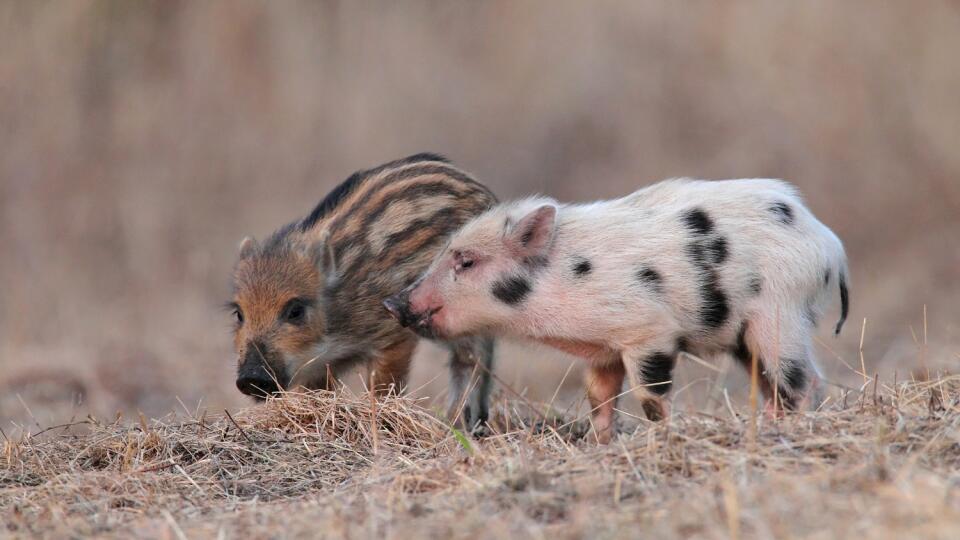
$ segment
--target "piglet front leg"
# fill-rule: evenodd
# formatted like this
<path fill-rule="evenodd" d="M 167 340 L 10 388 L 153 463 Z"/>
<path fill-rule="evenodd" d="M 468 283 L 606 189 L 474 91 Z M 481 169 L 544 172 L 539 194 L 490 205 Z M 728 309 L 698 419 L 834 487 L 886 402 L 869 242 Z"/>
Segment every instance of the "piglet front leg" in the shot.
<path fill-rule="evenodd" d="M 587 394 L 591 408 L 592 420 L 592 432 L 598 444 L 608 444 L 616 433 L 615 418 L 615 409 L 618 397 L 621 391 L 625 375 L 624 365 L 618 356 L 607 364 L 594 364 L 589 367 L 586 377 Z"/>
<path fill-rule="evenodd" d="M 621 392 L 626 372 L 619 353 L 605 346 L 593 343 L 555 338 L 541 338 L 540 342 L 567 353 L 584 359 L 590 366 L 586 375 L 587 394 L 591 407 L 592 433 L 599 444 L 608 444 L 616 432 L 615 422 L 616 414 L 615 410 L 617 398 Z"/>

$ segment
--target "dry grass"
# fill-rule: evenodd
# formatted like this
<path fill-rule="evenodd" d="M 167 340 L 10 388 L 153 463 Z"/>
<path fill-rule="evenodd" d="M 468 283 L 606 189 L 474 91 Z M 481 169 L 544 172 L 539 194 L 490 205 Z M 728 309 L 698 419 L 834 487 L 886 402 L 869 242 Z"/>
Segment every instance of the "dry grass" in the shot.
<path fill-rule="evenodd" d="M 756 430 L 750 429 L 751 414 L 728 411 L 728 415 L 678 414 L 662 425 L 628 419 L 622 436 L 603 448 L 573 431 L 538 424 L 525 404 L 499 400 L 492 435 L 469 442 L 416 399 L 391 396 L 374 403 L 366 394 L 322 392 L 292 395 L 227 416 L 105 423 L 93 419 L 5 442 L 0 473 L 0 504 L 8 533 L 59 537 L 94 534 L 190 537 L 381 536 L 403 538 L 414 532 L 457 537 L 553 536 L 748 537 L 922 536 L 956 538 L 960 531 L 960 376 L 944 376 L 931 381 L 870 385 L 865 393 L 841 395 L 820 412 L 760 420 Z"/>
<path fill-rule="evenodd" d="M 102 0 L 62 2 L 0 1 L 0 329 L 0 420 L 30 421 L 21 398 L 43 425 L 62 423 L 76 413 L 165 415 L 182 401 L 218 410 L 246 403 L 235 389 L 229 315 L 221 310 L 239 241 L 248 234 L 260 237 L 303 214 L 354 170 L 418 151 L 440 151 L 485 182 L 503 199 L 539 192 L 572 202 L 614 197 L 668 176 L 781 176 L 794 181 L 815 213 L 843 239 L 852 261 L 852 324 L 834 349 L 855 359 L 859 321 L 869 316 L 867 368 L 891 373 L 914 348 L 908 325 L 918 326 L 922 305 L 929 305 L 931 357 L 957 360 L 950 346 L 960 342 L 955 306 L 960 305 L 960 180 L 960 61 L 960 10 L 956 1 L 930 0 L 920 10 L 911 2 L 629 2 L 552 0 L 549 7 L 510 0 L 396 3 L 230 0 L 197 2 Z M 568 364 L 544 350 L 539 361 L 519 361 L 519 354 L 501 354 L 497 374 L 543 401 L 550 397 Z M 420 358 L 413 387 L 436 375 L 440 359 Z M 427 393 L 435 396 L 446 387 L 443 376 Z"/>

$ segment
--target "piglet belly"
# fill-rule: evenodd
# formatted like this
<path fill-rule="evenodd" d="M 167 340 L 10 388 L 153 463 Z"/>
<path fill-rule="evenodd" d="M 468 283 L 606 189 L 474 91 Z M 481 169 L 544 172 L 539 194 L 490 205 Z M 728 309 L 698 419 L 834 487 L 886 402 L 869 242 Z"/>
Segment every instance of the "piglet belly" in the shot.
<path fill-rule="evenodd" d="M 600 365 L 607 364 L 620 359 L 620 353 L 602 344 L 558 338 L 548 337 L 537 338 L 537 341 L 543 344 L 581 358 L 587 361 L 592 365 Z"/>

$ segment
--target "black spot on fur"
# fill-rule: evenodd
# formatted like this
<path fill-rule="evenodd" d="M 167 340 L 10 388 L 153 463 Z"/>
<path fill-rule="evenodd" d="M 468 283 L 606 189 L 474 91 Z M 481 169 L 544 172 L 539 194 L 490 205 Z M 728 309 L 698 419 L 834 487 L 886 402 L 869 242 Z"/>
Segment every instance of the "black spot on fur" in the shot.
<path fill-rule="evenodd" d="M 754 274 L 750 279 L 748 286 L 749 291 L 754 295 L 759 295 L 762 290 L 762 279 L 760 275 Z"/>
<path fill-rule="evenodd" d="M 714 225 L 712 220 L 703 209 L 698 207 L 685 211 L 681 218 L 689 229 L 690 228 L 695 234 L 702 235 L 706 235 L 713 231 Z"/>
<path fill-rule="evenodd" d="M 772 204 L 769 209 L 773 213 L 775 214 L 777 218 L 781 223 L 789 225 L 793 223 L 794 219 L 793 209 L 786 203 L 781 201 L 779 201 Z"/>
<path fill-rule="evenodd" d="M 705 266 L 707 262 L 703 244 L 700 242 L 692 242 L 685 247 L 685 251 L 695 265 L 701 267 Z"/>
<path fill-rule="evenodd" d="M 748 321 L 743 321 L 740 325 L 737 335 L 736 342 L 730 349 L 730 352 L 750 376 L 753 371 L 754 351 L 751 351 L 746 341 L 746 335 L 748 328 Z M 765 368 L 763 359 L 757 354 L 756 359 L 758 374 L 758 384 L 762 393 L 766 396 L 773 394 L 772 386 L 769 379 L 770 375 Z M 786 391 L 780 391 L 781 396 L 785 395 Z"/>
<path fill-rule="evenodd" d="M 828 268 L 824 270 L 824 274 L 823 283 L 825 287 L 829 285 L 831 277 L 831 270 Z"/>
<path fill-rule="evenodd" d="M 724 237 L 720 236 L 708 244 L 706 248 L 710 254 L 712 263 L 719 265 L 726 261 L 729 253 L 727 241 Z"/>
<path fill-rule="evenodd" d="M 660 273 L 653 269 L 648 267 L 642 267 L 637 271 L 636 276 L 638 280 L 652 287 L 657 292 L 662 292 L 662 277 Z"/>
<path fill-rule="evenodd" d="M 721 288 L 717 274 L 713 271 L 709 271 L 705 277 L 701 287 L 701 291 L 703 299 L 700 316 L 702 322 L 707 328 L 714 329 L 718 328 L 725 323 L 729 315 L 729 308 L 727 296 Z"/>
<path fill-rule="evenodd" d="M 807 373 L 800 362 L 788 359 L 781 359 L 781 372 L 782 382 L 785 387 L 789 389 L 789 395 L 796 395 L 803 392 L 809 382 Z"/>
<path fill-rule="evenodd" d="M 581 257 L 575 257 L 573 267 L 573 271 L 576 276 L 584 276 L 589 274 L 592 270 L 592 265 L 590 261 L 585 258 Z"/>
<path fill-rule="evenodd" d="M 688 348 L 689 344 L 686 337 L 681 336 L 677 338 L 676 345 L 677 353 L 684 352 L 688 352 Z"/>
<path fill-rule="evenodd" d="M 639 369 L 643 384 L 648 385 L 648 390 L 653 393 L 659 395 L 664 395 L 669 391 L 672 385 L 672 373 L 675 363 L 675 356 L 662 352 L 658 352 L 653 354 L 643 362 Z"/>
<path fill-rule="evenodd" d="M 512 276 L 497 281 L 493 286 L 492 293 L 497 299 L 506 304 L 511 305 L 515 305 L 523 301 L 530 291 L 532 287 L 526 278 L 519 276 Z"/>
<path fill-rule="evenodd" d="M 735 344 L 731 351 L 734 357 L 743 364 L 749 366 L 752 362 L 752 358 L 751 353 L 746 343 L 745 336 L 749 324 L 745 321 L 740 324 Z"/>

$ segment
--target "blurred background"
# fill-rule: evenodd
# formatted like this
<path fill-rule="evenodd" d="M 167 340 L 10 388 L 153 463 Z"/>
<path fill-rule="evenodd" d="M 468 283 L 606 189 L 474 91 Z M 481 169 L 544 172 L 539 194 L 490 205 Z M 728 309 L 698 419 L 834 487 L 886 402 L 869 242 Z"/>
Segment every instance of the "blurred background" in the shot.
<path fill-rule="evenodd" d="M 615 197 L 666 177 L 782 177 L 797 184 L 815 213 L 845 241 L 852 264 L 852 313 L 843 335 L 834 340 L 823 325 L 820 361 L 830 379 L 858 387 L 858 351 L 865 318 L 864 365 L 887 382 L 921 368 L 956 370 L 960 353 L 960 3 L 947 1 L 909 2 L 489 2 L 47 1 L 22 0 L 0 3 L 0 427 L 48 425 L 88 414 L 162 414 L 185 407 L 219 409 L 249 404 L 235 389 L 229 314 L 222 310 L 238 243 L 247 233 L 262 236 L 305 213 L 350 172 L 419 151 L 441 152 L 488 184 L 503 199 L 538 191 L 570 202 Z M 573 360 L 548 350 L 507 344 L 500 352 L 500 377 L 532 398 L 549 400 Z M 723 387 L 741 385 L 746 378 L 736 371 L 720 374 L 685 361 L 678 375 L 678 403 L 711 408 Z M 413 382 L 425 396 L 444 392 L 445 376 L 437 349 L 424 347 Z M 561 399 L 576 399 L 582 392 L 577 364 L 562 386 Z"/>

